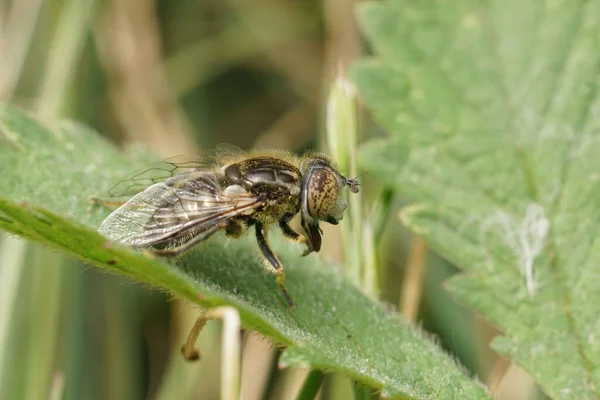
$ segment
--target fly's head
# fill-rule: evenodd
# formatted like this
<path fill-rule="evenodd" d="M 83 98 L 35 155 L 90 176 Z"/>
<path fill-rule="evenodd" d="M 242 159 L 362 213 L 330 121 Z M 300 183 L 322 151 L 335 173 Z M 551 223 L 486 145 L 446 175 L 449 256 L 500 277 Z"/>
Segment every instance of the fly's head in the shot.
<path fill-rule="evenodd" d="M 301 194 L 301 202 L 302 224 L 312 245 L 313 251 L 319 251 L 321 242 L 319 223 L 321 221 L 336 225 L 343 219 L 343 214 L 348 205 L 341 194 L 343 188 L 348 186 L 352 193 L 359 193 L 359 182 L 355 179 L 347 179 L 337 170 L 327 158 L 320 156 L 307 156 L 301 162 L 301 169 L 303 178 Z"/>

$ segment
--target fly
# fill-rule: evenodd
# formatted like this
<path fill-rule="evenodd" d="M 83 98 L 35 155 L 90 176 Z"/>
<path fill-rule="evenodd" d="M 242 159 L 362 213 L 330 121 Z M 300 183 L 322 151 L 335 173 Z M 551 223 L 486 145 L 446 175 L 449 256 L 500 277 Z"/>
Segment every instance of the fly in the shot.
<path fill-rule="evenodd" d="M 145 249 L 159 256 L 178 256 L 188 251 L 217 232 L 222 231 L 230 238 L 237 238 L 253 227 L 259 247 L 275 277 L 291 310 L 296 306 L 284 285 L 285 276 L 281 262 L 271 249 L 267 240 L 267 229 L 276 224 L 287 239 L 307 245 L 304 255 L 321 249 L 320 220 L 335 225 L 341 221 L 347 205 L 340 192 L 347 186 L 353 194 L 359 192 L 359 181 L 343 177 L 329 158 L 321 154 L 311 153 L 298 157 L 291 153 L 277 150 L 246 152 L 232 145 L 219 145 L 211 162 L 204 160 L 180 163 L 165 163 L 121 182 L 111 191 L 111 195 L 125 195 L 139 192 L 109 215 L 100 226 L 99 232 L 112 240 L 134 248 Z M 300 212 L 303 233 L 296 232 L 290 225 L 291 219 Z"/>

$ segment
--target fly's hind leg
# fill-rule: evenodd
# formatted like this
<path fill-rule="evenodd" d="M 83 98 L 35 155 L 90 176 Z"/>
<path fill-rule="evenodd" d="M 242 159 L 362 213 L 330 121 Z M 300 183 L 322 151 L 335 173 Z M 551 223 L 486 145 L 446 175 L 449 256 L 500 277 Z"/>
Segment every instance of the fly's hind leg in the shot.
<path fill-rule="evenodd" d="M 293 310 L 295 308 L 295 304 L 284 285 L 285 275 L 281 263 L 269 247 L 266 237 L 266 231 L 263 224 L 260 222 L 256 222 L 255 225 L 257 242 L 263 255 L 272 267 L 273 271 L 276 275 L 276 281 L 282 291 L 285 298 L 289 306 L 289 310 Z"/>

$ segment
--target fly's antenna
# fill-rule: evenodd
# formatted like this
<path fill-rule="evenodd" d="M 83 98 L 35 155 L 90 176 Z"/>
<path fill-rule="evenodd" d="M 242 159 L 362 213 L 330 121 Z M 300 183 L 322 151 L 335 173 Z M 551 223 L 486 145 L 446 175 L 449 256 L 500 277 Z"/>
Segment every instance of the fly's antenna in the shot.
<path fill-rule="evenodd" d="M 348 179 L 346 179 L 346 185 L 348 185 L 352 193 L 358 193 L 359 191 L 360 185 L 360 181 L 359 183 L 358 178 L 366 174 L 368 172 L 366 172 L 359 175 L 354 178 Z"/>

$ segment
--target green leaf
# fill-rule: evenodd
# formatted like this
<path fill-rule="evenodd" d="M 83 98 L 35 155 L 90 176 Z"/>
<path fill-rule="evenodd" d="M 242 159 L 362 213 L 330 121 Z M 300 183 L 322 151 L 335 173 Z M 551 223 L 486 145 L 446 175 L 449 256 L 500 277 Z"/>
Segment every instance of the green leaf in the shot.
<path fill-rule="evenodd" d="M 425 398 L 486 398 L 484 389 L 469 377 L 429 339 L 403 323 L 398 315 L 366 297 L 342 276 L 335 267 L 319 260 L 316 256 L 300 257 L 301 246 L 277 243 L 276 249 L 286 267 L 287 277 L 286 286 L 296 300 L 297 308 L 291 313 L 272 276 L 263 269 L 256 245 L 251 236 L 228 243 L 217 238 L 199 246 L 199 250 L 184 257 L 176 264 L 168 264 L 109 242 L 95 231 L 110 210 L 90 203 L 89 198 L 104 193 L 120 178 L 148 162 L 148 156 L 121 153 L 97 135 L 78 125 L 67 122 L 41 123 L 12 108 L 2 107 L 0 111 L 0 164 L 3 174 L 0 184 L 0 227 L 21 236 L 66 252 L 89 263 L 165 290 L 202 306 L 233 305 L 238 309 L 246 327 L 256 330 L 287 348 L 281 359 L 282 364 L 290 366 L 311 366 L 323 370 L 340 372 L 396 397 Z"/>
<path fill-rule="evenodd" d="M 407 226 L 425 238 L 431 246 L 466 272 L 449 281 L 449 291 L 497 325 L 505 334 L 492 342 L 492 347 L 524 368 L 552 398 L 575 399 L 600 398 L 600 245 L 599 236 L 600 162 L 600 24 L 600 1 L 399 1 L 364 4 L 360 9 L 360 21 L 378 57 L 356 64 L 353 74 L 363 100 L 392 135 L 386 143 L 368 147 L 362 157 L 364 168 L 375 172 L 414 203 L 403 211 L 402 219 Z M 393 149 L 409 148 L 407 158 L 395 158 Z"/>

